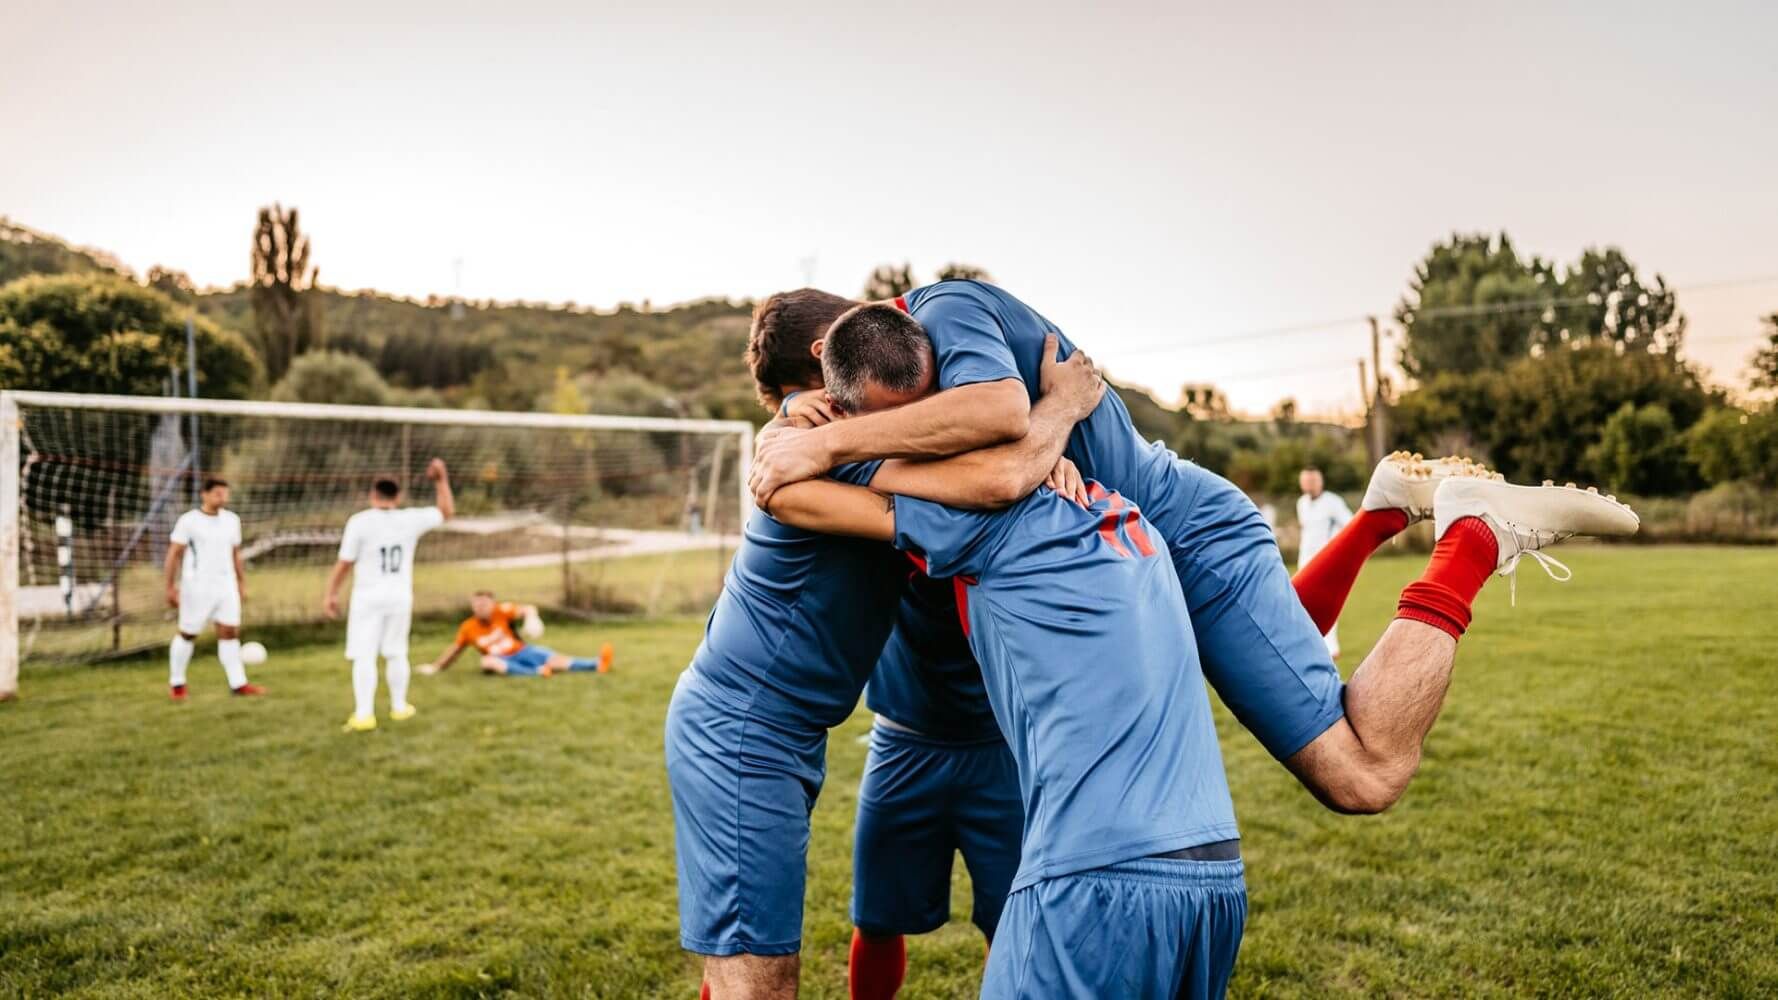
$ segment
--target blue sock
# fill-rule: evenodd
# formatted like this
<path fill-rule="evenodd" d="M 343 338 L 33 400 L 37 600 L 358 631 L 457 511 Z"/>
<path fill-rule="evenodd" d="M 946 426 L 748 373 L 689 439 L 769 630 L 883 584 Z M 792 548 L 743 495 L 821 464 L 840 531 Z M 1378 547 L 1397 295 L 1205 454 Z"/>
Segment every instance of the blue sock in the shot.
<path fill-rule="evenodd" d="M 569 666 L 570 671 L 592 671 L 597 670 L 599 664 L 597 659 L 587 658 L 571 658 Z"/>

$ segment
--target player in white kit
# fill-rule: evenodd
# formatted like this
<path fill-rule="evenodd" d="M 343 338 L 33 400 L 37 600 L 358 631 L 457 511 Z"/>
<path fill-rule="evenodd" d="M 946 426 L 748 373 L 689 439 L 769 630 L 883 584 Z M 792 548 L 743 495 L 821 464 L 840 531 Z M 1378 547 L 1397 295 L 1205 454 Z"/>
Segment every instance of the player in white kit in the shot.
<path fill-rule="evenodd" d="M 1352 511 L 1341 497 L 1324 489 L 1324 478 L 1320 469 L 1310 466 L 1299 472 L 1299 485 L 1303 495 L 1297 500 L 1296 511 L 1300 530 L 1298 570 L 1307 565 L 1313 558 L 1353 517 Z M 1330 655 L 1337 660 L 1341 656 L 1336 625 L 1330 626 L 1324 637 Z"/>
<path fill-rule="evenodd" d="M 454 515 L 454 502 L 444 461 L 433 458 L 425 473 L 435 486 L 436 506 L 399 508 L 400 485 L 392 479 L 378 479 L 371 489 L 370 508 L 353 515 L 346 524 L 336 564 L 327 583 L 323 607 L 328 618 L 338 618 L 337 592 L 346 574 L 356 568 L 348 615 L 346 657 L 351 662 L 355 703 L 353 714 L 344 725 L 347 732 L 363 732 L 376 728 L 374 705 L 377 683 L 376 661 L 379 654 L 384 658 L 393 721 L 409 720 L 416 712 L 406 699 L 411 674 L 407 648 L 413 601 L 412 585 L 415 550 L 420 537 Z"/>
<path fill-rule="evenodd" d="M 171 534 L 165 564 L 166 600 L 178 612 L 178 627 L 169 649 L 170 696 L 177 703 L 187 699 L 186 676 L 196 637 L 213 620 L 218 638 L 217 650 L 231 691 L 238 696 L 259 696 L 264 689 L 247 681 L 239 637 L 242 603 L 245 595 L 244 570 L 240 549 L 242 536 L 238 515 L 226 509 L 230 486 L 218 477 L 204 480 L 200 492 L 200 507 L 180 515 Z"/>

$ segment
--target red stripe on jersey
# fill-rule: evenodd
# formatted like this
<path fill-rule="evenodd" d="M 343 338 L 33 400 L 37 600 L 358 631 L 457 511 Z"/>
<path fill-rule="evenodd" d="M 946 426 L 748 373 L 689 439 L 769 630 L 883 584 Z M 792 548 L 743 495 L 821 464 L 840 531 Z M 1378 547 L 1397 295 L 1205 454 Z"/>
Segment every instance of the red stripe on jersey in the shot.
<path fill-rule="evenodd" d="M 896 296 L 893 301 L 894 306 L 902 312 L 907 313 L 910 311 L 903 296 Z"/>
<path fill-rule="evenodd" d="M 906 553 L 906 555 L 915 566 L 917 566 L 920 572 L 924 573 L 928 572 L 928 564 L 924 557 L 911 552 Z"/>
<path fill-rule="evenodd" d="M 953 578 L 954 595 L 963 634 L 966 638 L 970 635 L 970 625 L 968 607 L 968 586 L 976 581 L 972 578 L 958 576 Z"/>
<path fill-rule="evenodd" d="M 1132 554 L 1123 544 L 1117 533 L 1119 516 L 1114 512 L 1108 512 L 1104 516 L 1098 529 L 1099 533 L 1112 549 L 1121 556 L 1129 558 Z"/>
<path fill-rule="evenodd" d="M 1090 480 L 1087 485 L 1087 490 L 1090 501 L 1096 501 L 1103 499 L 1107 496 L 1107 492 L 1101 484 L 1095 480 Z"/>
<path fill-rule="evenodd" d="M 1142 556 L 1147 557 L 1154 555 L 1156 550 L 1150 541 L 1140 523 L 1140 512 L 1132 508 L 1125 516 L 1124 526 L 1133 542 Z"/>

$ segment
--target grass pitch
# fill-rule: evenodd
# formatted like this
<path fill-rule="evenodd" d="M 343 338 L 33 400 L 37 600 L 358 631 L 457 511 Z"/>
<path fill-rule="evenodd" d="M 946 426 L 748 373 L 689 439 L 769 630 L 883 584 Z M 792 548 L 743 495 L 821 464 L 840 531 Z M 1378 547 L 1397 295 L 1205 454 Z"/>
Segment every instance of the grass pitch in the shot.
<path fill-rule="evenodd" d="M 278 647 L 254 676 L 272 689 L 264 701 L 231 700 L 209 649 L 192 664 L 193 702 L 169 705 L 159 659 L 98 668 L 26 671 L 23 702 L 0 706 L 0 762 L 8 797 L 0 816 L 0 995 L 695 997 L 697 966 L 677 950 L 671 823 L 660 744 L 665 699 L 702 631 L 699 618 L 607 626 L 558 625 L 545 641 L 568 652 L 617 643 L 620 672 L 536 680 L 482 678 L 465 669 L 414 681 L 418 718 L 359 737 L 339 733 L 351 696 L 337 634 L 318 631 L 314 647 Z M 1224 714 L 1220 731 L 1245 839 L 1252 912 L 1232 992 L 1237 996 L 1770 996 L 1778 993 L 1778 713 L 1777 550 L 1615 547 L 1564 550 L 1577 578 L 1560 588 L 1525 566 L 1515 610 L 1502 580 L 1485 591 L 1421 775 L 1403 802 L 1383 818 L 1341 818 L 1323 811 Z M 851 819 L 868 718 L 861 712 L 832 736 L 828 785 L 816 813 L 806 914 L 804 996 L 843 998 Z M 983 955 L 959 866 L 952 925 L 911 942 L 907 999 L 973 996 Z M 1419 557 L 1375 560 L 1341 623 L 1350 667 L 1387 622 L 1397 589 L 1420 570 Z M 416 662 L 445 643 L 447 628 L 428 624 L 415 634 Z"/>

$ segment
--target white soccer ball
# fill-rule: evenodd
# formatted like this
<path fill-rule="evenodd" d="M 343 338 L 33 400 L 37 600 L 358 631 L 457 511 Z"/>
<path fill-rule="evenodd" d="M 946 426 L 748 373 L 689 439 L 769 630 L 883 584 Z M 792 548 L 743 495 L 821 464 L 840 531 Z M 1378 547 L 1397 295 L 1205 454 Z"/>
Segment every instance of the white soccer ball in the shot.
<path fill-rule="evenodd" d="M 526 617 L 521 626 L 521 632 L 527 639 L 535 639 L 541 637 L 544 632 L 544 626 L 540 618 L 534 614 Z"/>
<path fill-rule="evenodd" d="M 266 647 L 257 641 L 244 643 L 241 647 L 240 651 L 242 663 L 246 665 L 257 665 L 266 661 L 268 655 Z"/>

